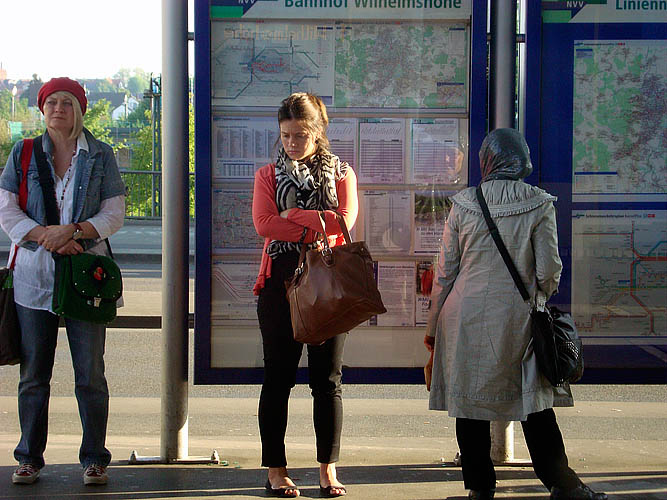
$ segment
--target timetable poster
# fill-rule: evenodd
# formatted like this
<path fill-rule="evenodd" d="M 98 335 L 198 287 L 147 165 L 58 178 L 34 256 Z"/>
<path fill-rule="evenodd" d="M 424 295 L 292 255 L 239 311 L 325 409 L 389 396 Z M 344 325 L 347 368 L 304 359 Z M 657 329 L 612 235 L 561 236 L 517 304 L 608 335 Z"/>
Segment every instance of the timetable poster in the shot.
<path fill-rule="evenodd" d="M 415 266 L 414 261 L 379 261 L 378 266 L 378 287 L 387 312 L 377 316 L 377 326 L 400 326 L 413 327 L 415 323 L 415 288 L 414 284 Z"/>
<path fill-rule="evenodd" d="M 339 157 L 341 161 L 346 162 L 356 171 L 356 157 L 357 135 L 358 120 L 354 118 L 332 118 L 327 129 L 327 134 L 330 144 L 330 149 L 332 153 Z"/>
<path fill-rule="evenodd" d="M 414 254 L 439 254 L 445 223 L 452 204 L 450 198 L 457 192 L 451 191 L 418 191 L 414 193 L 414 234 L 413 238 L 414 244 L 413 250 Z"/>
<path fill-rule="evenodd" d="M 274 161 L 277 142 L 279 138 L 279 128 L 275 117 L 214 117 L 213 122 L 213 151 L 214 155 L 213 172 L 213 178 L 219 180 L 252 180 L 256 170 L 265 165 Z"/>
<path fill-rule="evenodd" d="M 464 155 L 464 151 L 459 145 L 459 119 L 420 119 L 412 121 L 412 182 L 419 184 L 445 184 L 452 185 L 459 184 L 464 176 L 462 171 Z"/>
<path fill-rule="evenodd" d="M 405 182 L 404 169 L 405 119 L 384 119 L 365 119 L 360 122 L 359 131 L 360 152 L 358 178 L 360 184 L 401 184 Z"/>
<path fill-rule="evenodd" d="M 371 252 L 390 253 L 407 253 L 410 247 L 411 235 L 411 220 L 410 216 L 411 194 L 407 191 L 369 191 L 363 193 L 365 233 L 365 240 Z"/>

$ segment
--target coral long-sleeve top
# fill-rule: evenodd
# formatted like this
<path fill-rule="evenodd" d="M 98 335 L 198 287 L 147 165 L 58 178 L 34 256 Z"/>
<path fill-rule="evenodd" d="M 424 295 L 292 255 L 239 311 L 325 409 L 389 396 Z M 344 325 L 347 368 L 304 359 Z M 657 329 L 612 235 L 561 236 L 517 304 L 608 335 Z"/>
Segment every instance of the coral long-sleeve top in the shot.
<path fill-rule="evenodd" d="M 258 170 L 255 175 L 252 212 L 254 226 L 258 234 L 264 238 L 264 244 L 259 273 L 253 291 L 256 296 L 264 286 L 266 279 L 270 277 L 272 260 L 266 252 L 269 243 L 273 240 L 297 242 L 302 238 L 304 226 L 307 230 L 304 242 L 309 243 L 315 240 L 317 234 L 321 227 L 317 210 L 308 210 L 297 208 L 291 208 L 287 218 L 280 217 L 275 200 L 276 189 L 275 164 L 268 164 Z M 337 211 L 344 219 L 349 230 L 356 221 L 358 213 L 357 178 L 352 168 L 348 168 L 345 177 L 335 183 L 339 204 Z M 336 219 L 335 212 L 331 210 L 325 210 L 325 227 L 330 247 L 344 243 L 344 237 Z"/>

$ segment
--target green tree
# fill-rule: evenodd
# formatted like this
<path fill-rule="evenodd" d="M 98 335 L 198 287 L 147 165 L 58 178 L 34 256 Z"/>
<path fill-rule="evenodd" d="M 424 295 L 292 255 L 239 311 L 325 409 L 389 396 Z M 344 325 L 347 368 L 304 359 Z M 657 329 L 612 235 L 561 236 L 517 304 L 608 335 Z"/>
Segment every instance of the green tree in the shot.
<path fill-rule="evenodd" d="M 28 107 L 28 98 L 14 98 L 14 113 L 12 117 L 12 93 L 8 90 L 2 90 L 0 93 L 0 167 L 4 167 L 15 142 L 24 137 L 30 137 L 42 133 L 33 129 L 36 123 Z M 11 137 L 10 130 L 10 121 L 19 122 L 23 123 L 23 130 L 19 137 Z"/>
<path fill-rule="evenodd" d="M 110 105 L 109 101 L 102 99 L 89 106 L 83 120 L 85 126 L 92 134 L 95 138 L 113 146 L 110 134 L 111 118 L 109 109 Z"/>
<path fill-rule="evenodd" d="M 138 129 L 132 140 L 132 170 L 152 171 L 152 137 L 151 110 L 145 110 L 146 125 Z M 146 214 L 151 214 L 152 192 L 152 187 L 149 176 L 144 174 L 132 174 L 125 177 L 127 182 L 130 186 L 126 204 L 133 213 Z M 189 215 L 194 218 L 194 202 L 195 198 L 194 187 L 194 175 L 195 159 L 194 154 L 195 150 L 194 141 L 194 109 L 191 101 L 189 107 L 188 131 L 189 137 L 188 165 L 189 177 Z M 162 170 L 161 165 L 156 165 L 155 170 Z M 157 143 L 158 148 L 162 147 Z"/>
<path fill-rule="evenodd" d="M 194 115 L 193 99 L 191 93 L 190 97 L 189 108 L 189 171 L 189 214 L 193 219 L 195 216 L 195 178 L 194 174 L 195 168 L 195 138 Z"/>
<path fill-rule="evenodd" d="M 125 85 L 126 85 L 131 75 L 131 70 L 128 68 L 120 68 L 117 72 L 113 77 L 114 79 L 118 79 L 122 81 L 124 86 Z"/>
<path fill-rule="evenodd" d="M 28 109 L 28 99 L 14 98 L 14 116 L 12 116 L 12 94 L 10 90 L 5 89 L 5 90 L 0 91 L 0 119 L 11 121 L 29 121 L 30 117 Z"/>
<path fill-rule="evenodd" d="M 135 110 L 128 114 L 127 120 L 122 120 L 123 125 L 135 127 L 142 127 L 146 125 L 150 124 L 150 102 L 147 98 L 140 101 L 139 106 Z"/>
<path fill-rule="evenodd" d="M 148 86 L 148 78 L 135 75 L 135 76 L 130 77 L 127 83 L 127 89 L 134 95 L 141 95 Z"/>

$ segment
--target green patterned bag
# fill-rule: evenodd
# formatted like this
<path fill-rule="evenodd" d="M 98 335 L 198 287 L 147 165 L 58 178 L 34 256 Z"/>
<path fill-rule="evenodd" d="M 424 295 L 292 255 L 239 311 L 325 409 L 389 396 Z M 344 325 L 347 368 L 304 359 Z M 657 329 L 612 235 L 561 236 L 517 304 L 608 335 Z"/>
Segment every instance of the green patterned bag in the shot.
<path fill-rule="evenodd" d="M 70 256 L 55 256 L 55 280 L 52 306 L 54 313 L 69 318 L 101 324 L 108 324 L 116 318 L 117 302 L 122 294 L 122 278 L 120 270 L 114 260 L 105 256 L 84 253 Z"/>

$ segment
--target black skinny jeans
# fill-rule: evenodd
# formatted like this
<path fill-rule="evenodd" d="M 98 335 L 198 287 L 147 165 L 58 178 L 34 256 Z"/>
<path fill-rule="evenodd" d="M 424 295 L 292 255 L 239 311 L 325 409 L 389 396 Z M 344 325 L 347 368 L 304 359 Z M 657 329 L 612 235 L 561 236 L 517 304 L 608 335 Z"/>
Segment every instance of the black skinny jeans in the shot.
<path fill-rule="evenodd" d="M 289 395 L 296 382 L 296 374 L 304 345 L 294 340 L 284 281 L 292 276 L 298 261 L 299 254 L 293 252 L 276 257 L 272 263 L 271 278 L 267 279 L 264 287 L 259 295 L 257 311 L 263 344 L 264 360 L 264 379 L 260 396 L 258 416 L 262 446 L 262 467 L 281 467 L 287 465 L 284 441 L 287 425 Z M 341 388 L 343 350 L 346 333 L 334 337 L 319 346 L 308 346 L 309 384 L 313 398 L 313 418 L 316 437 L 317 460 L 320 464 L 338 462 L 343 415 Z"/>
<path fill-rule="evenodd" d="M 525 438 L 535 473 L 547 489 L 556 486 L 566 489 L 574 488 L 579 485 L 579 480 L 575 472 L 569 468 L 562 436 L 557 423 L 553 409 L 546 410 L 528 415 L 526 421 L 521 422 Z M 496 477 L 491 455 L 490 421 L 456 418 L 456 433 L 461 455 L 462 469 L 465 488 L 473 490 L 495 489 Z"/>

